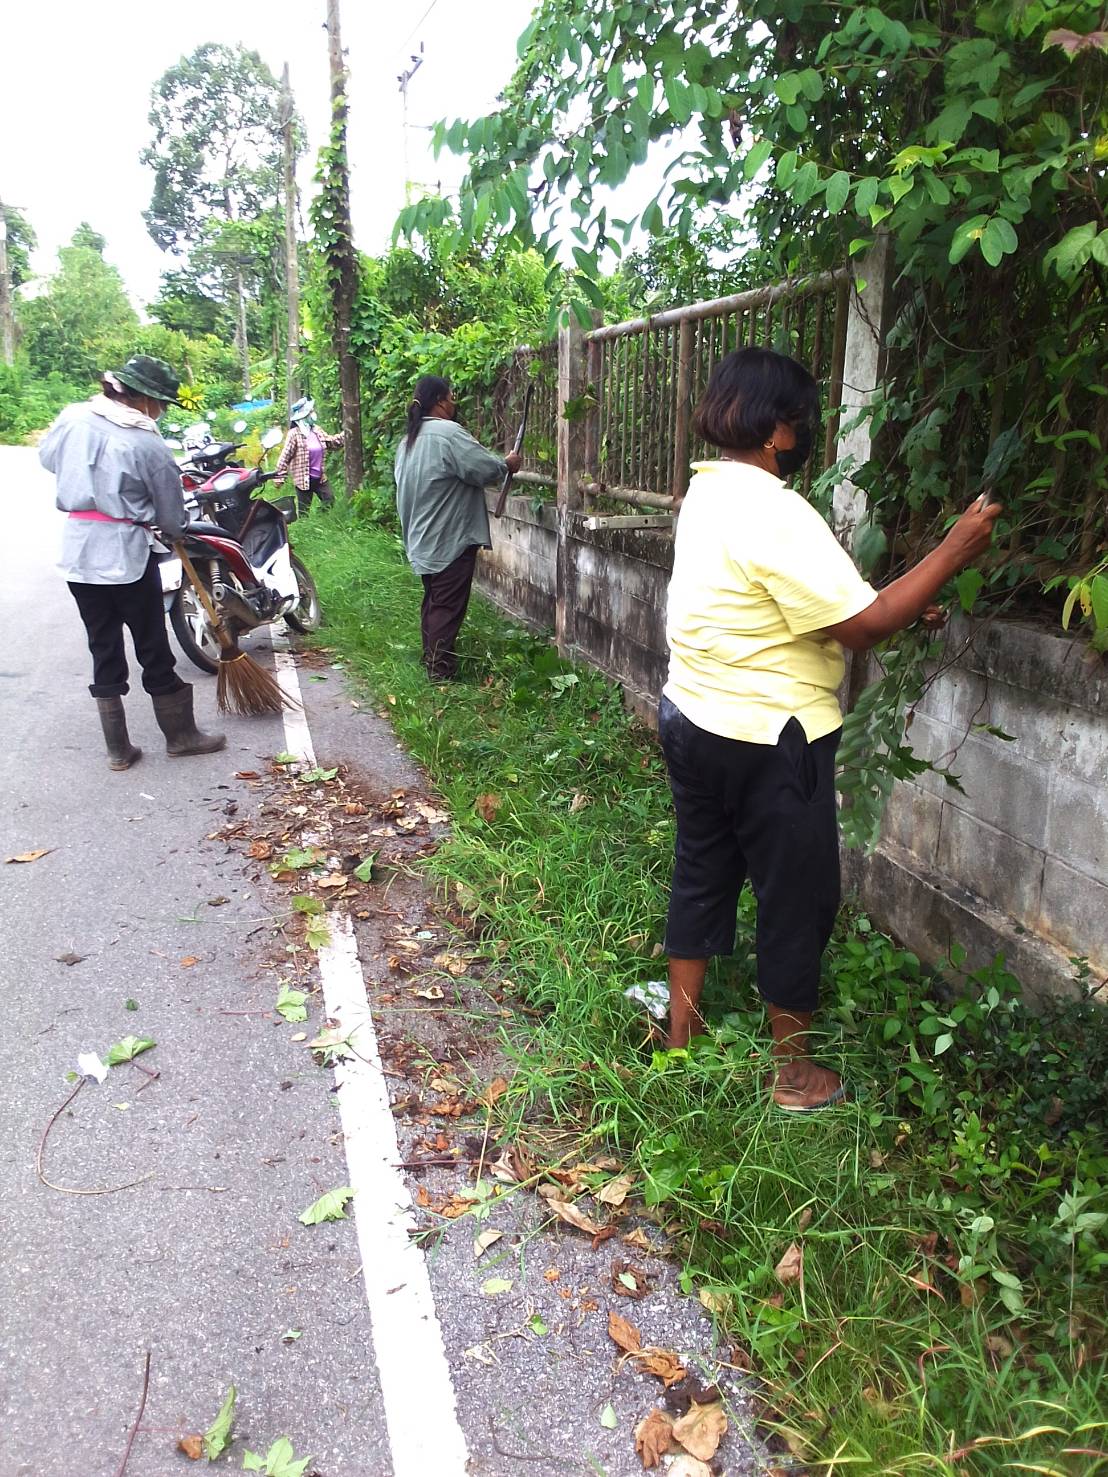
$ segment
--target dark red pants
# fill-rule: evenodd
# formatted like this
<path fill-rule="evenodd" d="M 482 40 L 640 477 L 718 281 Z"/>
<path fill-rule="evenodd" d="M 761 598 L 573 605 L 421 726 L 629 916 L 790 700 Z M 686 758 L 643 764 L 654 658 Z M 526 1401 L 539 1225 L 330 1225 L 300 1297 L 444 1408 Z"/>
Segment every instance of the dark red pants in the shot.
<path fill-rule="evenodd" d="M 448 680 L 455 675 L 457 664 L 455 642 L 466 613 L 475 570 L 477 546 L 470 546 L 443 570 L 435 574 L 421 576 L 424 590 L 421 612 L 421 629 L 424 664 L 432 681 Z"/>

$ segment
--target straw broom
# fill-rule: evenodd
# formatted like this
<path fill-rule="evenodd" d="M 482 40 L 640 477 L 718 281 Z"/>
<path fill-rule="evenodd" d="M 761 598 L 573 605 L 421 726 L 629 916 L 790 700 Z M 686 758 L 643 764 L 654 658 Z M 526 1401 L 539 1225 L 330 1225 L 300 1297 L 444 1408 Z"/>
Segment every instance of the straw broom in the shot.
<path fill-rule="evenodd" d="M 218 615 L 207 589 L 199 577 L 182 543 L 175 543 L 174 550 L 207 615 L 220 646 L 220 657 L 217 681 L 217 707 L 220 712 L 246 716 L 281 712 L 284 707 L 296 708 L 295 700 L 284 693 L 272 673 L 260 665 L 247 653 L 239 650 L 236 641 Z"/>

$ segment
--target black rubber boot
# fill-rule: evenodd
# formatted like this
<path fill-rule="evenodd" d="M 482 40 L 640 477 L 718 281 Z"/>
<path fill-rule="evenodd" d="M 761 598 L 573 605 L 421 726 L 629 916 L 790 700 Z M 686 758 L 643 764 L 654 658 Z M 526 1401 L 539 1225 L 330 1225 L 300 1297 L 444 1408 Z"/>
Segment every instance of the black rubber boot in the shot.
<path fill-rule="evenodd" d="M 224 734 L 206 734 L 196 728 L 193 709 L 193 688 L 185 683 L 176 691 L 168 694 L 151 695 L 157 724 L 166 738 L 167 756 L 180 757 L 211 753 L 222 749 L 227 741 Z"/>
<path fill-rule="evenodd" d="M 98 711 L 108 753 L 108 765 L 114 772 L 128 769 L 141 758 L 141 749 L 130 743 L 122 697 L 96 698 Z"/>

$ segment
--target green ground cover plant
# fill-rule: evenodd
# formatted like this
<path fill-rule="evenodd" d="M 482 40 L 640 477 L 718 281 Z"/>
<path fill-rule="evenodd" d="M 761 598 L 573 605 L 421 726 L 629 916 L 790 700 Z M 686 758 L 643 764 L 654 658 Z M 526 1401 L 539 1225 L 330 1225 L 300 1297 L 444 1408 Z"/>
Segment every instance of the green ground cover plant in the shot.
<path fill-rule="evenodd" d="M 752 903 L 744 900 L 737 955 L 712 973 L 706 1007 L 712 1034 L 686 1052 L 658 1052 L 624 990 L 665 972 L 659 957 L 673 836 L 663 763 L 650 733 L 626 714 L 617 689 L 593 672 L 566 666 L 549 645 L 476 600 L 462 635 L 463 680 L 446 688 L 429 687 L 418 661 L 418 582 L 405 565 L 395 536 L 340 509 L 299 522 L 295 542 L 317 577 L 327 621 L 322 638 L 374 694 L 406 747 L 424 764 L 454 813 L 453 835 L 428 865 L 455 905 L 480 916 L 486 948 L 527 1006 L 526 1033 L 505 1032 L 517 1075 L 501 1105 L 509 1134 L 527 1112 L 578 1127 L 593 1146 L 612 1146 L 636 1173 L 636 1188 L 675 1241 L 688 1293 L 704 1295 L 761 1384 L 763 1420 L 807 1472 L 974 1474 L 1021 1470 L 1080 1477 L 1108 1468 L 1108 1427 L 1103 1412 L 1108 1235 L 1107 1042 L 1097 1006 L 1075 1002 L 1032 1015 L 1002 961 L 972 972 L 956 948 L 946 977 L 935 977 L 858 913 L 845 913 L 827 956 L 823 1051 L 851 1085 L 852 1101 L 831 1113 L 795 1120 L 768 1105 L 764 1027 L 753 986 Z M 775 1270 L 789 1251 L 802 1274 L 782 1283 Z"/>

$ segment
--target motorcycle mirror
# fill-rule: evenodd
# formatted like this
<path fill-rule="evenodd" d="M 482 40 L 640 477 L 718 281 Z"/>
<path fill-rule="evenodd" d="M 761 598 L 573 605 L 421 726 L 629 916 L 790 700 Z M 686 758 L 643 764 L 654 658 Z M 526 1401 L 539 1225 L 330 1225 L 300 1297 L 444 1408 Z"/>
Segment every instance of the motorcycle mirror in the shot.
<path fill-rule="evenodd" d="M 178 439 L 165 438 L 165 445 L 172 450 L 179 450 L 183 449 L 183 443 Z"/>
<path fill-rule="evenodd" d="M 240 419 L 233 424 L 233 429 L 236 434 L 245 431 L 247 428 L 247 424 L 244 420 Z"/>
<path fill-rule="evenodd" d="M 174 434 L 180 433 L 182 429 L 181 424 L 173 423 L 167 425 L 166 429 L 171 433 Z"/>
<path fill-rule="evenodd" d="M 276 427 L 270 427 L 263 435 L 261 439 L 261 443 L 264 448 L 268 450 L 277 445 L 282 439 L 282 433 L 280 429 Z"/>

